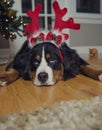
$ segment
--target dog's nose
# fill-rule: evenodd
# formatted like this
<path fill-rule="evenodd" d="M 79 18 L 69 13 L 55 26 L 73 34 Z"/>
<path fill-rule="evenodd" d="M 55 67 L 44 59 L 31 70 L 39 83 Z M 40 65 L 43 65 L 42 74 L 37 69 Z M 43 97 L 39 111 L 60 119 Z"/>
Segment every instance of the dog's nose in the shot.
<path fill-rule="evenodd" d="M 48 77 L 48 74 L 46 72 L 42 72 L 38 74 L 38 78 L 40 82 L 43 82 L 47 81 Z"/>

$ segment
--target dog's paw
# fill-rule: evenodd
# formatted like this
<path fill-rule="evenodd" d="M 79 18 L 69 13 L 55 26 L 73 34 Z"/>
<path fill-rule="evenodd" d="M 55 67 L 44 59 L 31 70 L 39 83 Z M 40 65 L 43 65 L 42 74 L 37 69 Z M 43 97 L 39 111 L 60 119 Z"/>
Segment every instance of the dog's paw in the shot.
<path fill-rule="evenodd" d="M 9 71 L 6 71 L 2 73 L 0 73 L 0 86 L 6 86 L 16 80 L 19 76 L 19 72 L 14 69 L 10 69 Z"/>
<path fill-rule="evenodd" d="M 98 77 L 101 82 L 102 80 L 102 75 L 101 73 Z"/>
<path fill-rule="evenodd" d="M 4 72 L 5 73 L 0 74 L 0 85 L 1 87 L 6 86 L 7 86 L 8 82 L 9 84 L 9 79 L 8 74 Z"/>
<path fill-rule="evenodd" d="M 0 81 L 0 86 L 2 87 L 7 86 L 7 81 Z"/>

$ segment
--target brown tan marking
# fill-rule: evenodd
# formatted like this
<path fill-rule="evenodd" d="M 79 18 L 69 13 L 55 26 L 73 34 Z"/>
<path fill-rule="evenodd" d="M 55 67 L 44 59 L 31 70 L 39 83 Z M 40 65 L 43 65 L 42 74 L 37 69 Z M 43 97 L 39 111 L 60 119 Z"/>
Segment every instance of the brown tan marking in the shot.
<path fill-rule="evenodd" d="M 63 79 L 63 66 L 61 64 L 61 69 L 59 70 L 54 70 L 53 73 L 53 80 L 56 82 Z"/>
<path fill-rule="evenodd" d="M 41 60 L 41 56 L 39 55 L 38 55 L 35 57 L 37 61 L 40 61 Z"/>
<path fill-rule="evenodd" d="M 36 75 L 36 72 L 34 71 L 29 71 L 29 74 L 32 81 L 33 81 Z"/>
<path fill-rule="evenodd" d="M 48 52 L 46 55 L 46 59 L 50 59 L 51 57 L 51 56 Z"/>

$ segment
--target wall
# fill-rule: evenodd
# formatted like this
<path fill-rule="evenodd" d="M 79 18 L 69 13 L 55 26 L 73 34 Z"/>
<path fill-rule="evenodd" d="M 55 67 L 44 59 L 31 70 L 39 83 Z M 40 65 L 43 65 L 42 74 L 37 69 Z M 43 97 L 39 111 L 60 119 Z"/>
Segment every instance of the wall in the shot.
<path fill-rule="evenodd" d="M 102 35 L 101 37 L 102 33 L 102 0 L 101 1 L 101 6 L 100 4 L 101 10 L 101 14 L 96 14 L 80 13 L 76 13 L 75 4 L 76 4 L 76 0 L 71 0 L 67 3 L 66 1 L 66 6 L 68 3 L 69 14 L 74 18 L 75 22 L 76 22 L 81 24 L 81 29 L 77 31 L 70 30 L 70 36 L 69 43 L 71 44 L 69 44 L 72 48 L 76 49 L 78 53 L 87 53 L 89 52 L 89 48 L 93 48 L 94 47 L 98 49 L 101 54 L 102 52 Z"/>
<path fill-rule="evenodd" d="M 89 48 L 93 48 L 93 47 L 97 48 L 100 53 L 102 53 L 102 24 L 86 24 L 82 23 L 81 25 L 81 29 L 77 31 L 70 30 L 70 46 L 75 49 L 80 53 L 88 53 L 89 49 Z"/>
<path fill-rule="evenodd" d="M 9 41 L 4 38 L 1 36 L 0 37 L 0 48 L 5 49 L 9 48 Z"/>
<path fill-rule="evenodd" d="M 102 46 L 102 23 L 101 25 L 99 24 L 83 24 L 82 22 L 81 27 L 82 28 L 78 31 L 75 31 L 71 30 L 70 33 L 70 46 L 73 46 L 71 47 L 76 46 L 84 46 L 82 47 L 87 46 Z"/>
<path fill-rule="evenodd" d="M 3 56 L 8 56 L 10 53 L 9 45 L 9 41 L 1 37 L 3 36 L 0 36 L 0 37 L 0 57 Z"/>

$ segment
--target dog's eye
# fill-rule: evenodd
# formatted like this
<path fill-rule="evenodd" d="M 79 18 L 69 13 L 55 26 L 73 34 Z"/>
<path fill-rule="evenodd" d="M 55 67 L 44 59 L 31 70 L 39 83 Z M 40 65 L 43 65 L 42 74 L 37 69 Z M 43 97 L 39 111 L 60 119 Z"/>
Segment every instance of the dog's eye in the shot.
<path fill-rule="evenodd" d="M 53 64 L 57 63 L 57 60 L 51 60 L 49 61 L 52 65 Z"/>
<path fill-rule="evenodd" d="M 37 66 L 38 64 L 39 66 L 39 62 L 38 61 L 34 61 L 33 64 Z"/>

